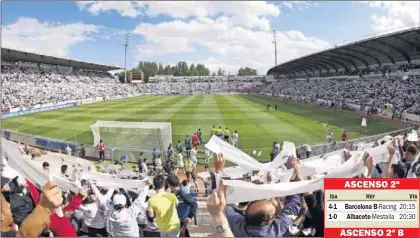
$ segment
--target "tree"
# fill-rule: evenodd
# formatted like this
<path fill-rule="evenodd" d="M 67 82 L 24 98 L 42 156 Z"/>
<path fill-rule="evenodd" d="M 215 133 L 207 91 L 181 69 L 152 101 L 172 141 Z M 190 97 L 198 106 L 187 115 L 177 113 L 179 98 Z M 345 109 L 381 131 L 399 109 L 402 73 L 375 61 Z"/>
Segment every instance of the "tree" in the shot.
<path fill-rule="evenodd" d="M 124 83 L 125 81 L 125 74 L 123 70 L 122 72 L 118 73 L 118 78 L 121 83 Z M 128 74 L 129 74 L 127 71 L 127 76 L 128 78 Z"/>
<path fill-rule="evenodd" d="M 189 70 L 189 75 L 192 76 L 198 76 L 198 72 L 196 66 L 193 64 L 191 64 Z"/>
<path fill-rule="evenodd" d="M 162 63 L 159 63 L 158 74 L 159 75 L 164 75 L 165 74 L 165 70 Z"/>
<path fill-rule="evenodd" d="M 198 76 L 209 76 L 210 74 L 210 70 L 207 68 L 202 64 L 197 64 L 197 66 Z"/>
<path fill-rule="evenodd" d="M 173 73 L 172 69 L 170 65 L 166 65 L 164 70 L 164 74 L 167 75 L 172 75 Z"/>
<path fill-rule="evenodd" d="M 225 71 L 220 68 L 219 68 L 217 72 L 217 76 L 224 76 L 225 75 Z"/>
<path fill-rule="evenodd" d="M 257 75 L 257 71 L 258 70 L 254 69 L 248 67 L 244 67 L 246 68 L 241 67 L 238 71 L 238 76 L 255 76 Z"/>
<path fill-rule="evenodd" d="M 212 76 L 216 76 L 216 73 L 214 72 L 213 71 Z"/>
<path fill-rule="evenodd" d="M 130 71 L 137 72 L 144 72 L 144 82 L 148 82 L 149 77 L 152 77 L 156 75 L 163 75 L 186 76 L 210 76 L 210 70 L 201 64 L 195 65 L 191 63 L 190 67 L 186 61 L 181 61 L 177 62 L 174 66 L 168 65 L 164 65 L 161 63 L 142 61 L 140 61 L 136 68 Z"/>

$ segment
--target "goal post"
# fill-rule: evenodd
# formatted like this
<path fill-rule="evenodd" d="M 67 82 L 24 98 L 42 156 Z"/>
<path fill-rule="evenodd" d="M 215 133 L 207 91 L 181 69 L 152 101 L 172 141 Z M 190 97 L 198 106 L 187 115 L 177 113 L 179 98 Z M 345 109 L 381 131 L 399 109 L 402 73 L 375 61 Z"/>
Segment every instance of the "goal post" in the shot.
<path fill-rule="evenodd" d="M 171 123 L 165 122 L 134 122 L 112 121 L 97 121 L 96 123 L 90 126 L 93 136 L 93 142 L 94 146 L 99 145 L 101 138 L 107 148 L 117 148 L 134 149 L 144 151 L 151 151 L 155 148 L 161 153 L 163 153 L 168 145 L 172 142 L 172 132 Z"/>

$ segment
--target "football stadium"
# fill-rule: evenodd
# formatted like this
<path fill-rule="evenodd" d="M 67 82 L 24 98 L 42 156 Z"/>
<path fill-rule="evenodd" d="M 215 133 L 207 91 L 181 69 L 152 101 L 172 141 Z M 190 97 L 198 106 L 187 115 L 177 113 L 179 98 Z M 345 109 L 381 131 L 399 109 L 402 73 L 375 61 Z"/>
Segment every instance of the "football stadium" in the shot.
<path fill-rule="evenodd" d="M 169 2 L 170 10 L 157 2 L 69 2 L 62 12 L 77 15 L 82 20 L 69 26 L 64 23 L 41 22 L 34 18 L 19 17 L 13 24 L 10 10 L 3 26 L 5 44 L 1 49 L 1 66 L 2 236 L 7 237 L 186 237 L 338 237 L 344 233 L 354 235 L 357 229 L 385 231 L 399 219 L 398 234 L 418 238 L 419 186 L 407 191 L 406 180 L 420 177 L 420 29 L 417 24 L 388 32 L 366 37 L 343 44 L 332 44 L 291 31 L 266 30 L 281 11 L 304 11 L 319 5 L 307 2 L 238 2 L 245 5 L 229 5 L 199 6 L 182 3 L 183 11 L 177 10 L 181 3 Z M 357 181 L 370 183 L 392 180 L 399 188 L 372 195 L 376 188 L 362 191 L 341 189 L 340 201 L 325 188 L 327 181 Z M 369 199 L 384 208 L 409 192 L 409 200 L 405 197 L 407 215 L 401 218 L 401 209 L 371 209 L 364 205 L 359 209 L 351 209 Z M 257 47 L 250 60 L 242 58 L 242 52 L 258 43 L 274 45 Z M 117 28 L 139 18 L 145 20 L 127 33 Z M 200 56 L 216 50 L 221 59 L 198 60 Z M 90 58 L 102 59 L 102 63 L 74 59 L 77 54 Z M 272 51 L 275 65 L 267 65 L 264 53 Z M 59 54 L 35 52 L 42 46 Z M 184 15 L 189 8 L 202 12 L 197 15 Z M 241 7 L 255 9 L 240 16 Z M 116 49 L 124 52 L 124 58 L 116 59 Z M 123 38 L 118 47 L 111 46 L 119 36 Z M 173 64 L 181 52 L 187 58 Z M 378 3 L 368 5 L 373 8 L 390 6 Z M 254 13 L 273 7 L 270 14 Z M 132 34 L 141 39 L 131 46 Z M 309 41 L 311 50 L 299 51 Z M 64 27 L 74 31 L 65 38 Z M 228 62 L 238 68 L 233 74 Z M 112 25 L 108 32 L 103 31 L 106 24 Z M 233 6 L 239 13 L 227 12 Z M 7 3 L 6 8 L 14 9 L 14 4 Z M 213 29 L 230 31 L 218 34 Z M 398 6 L 391 4 L 394 14 Z M 93 40 L 98 31 L 102 36 Z M 246 37 L 259 39 L 248 42 Z M 75 47 L 79 41 L 86 45 Z M 93 24 L 84 26 L 83 20 Z M 84 36 L 79 27 L 88 32 Z M 222 47 L 228 41 L 231 47 Z"/>

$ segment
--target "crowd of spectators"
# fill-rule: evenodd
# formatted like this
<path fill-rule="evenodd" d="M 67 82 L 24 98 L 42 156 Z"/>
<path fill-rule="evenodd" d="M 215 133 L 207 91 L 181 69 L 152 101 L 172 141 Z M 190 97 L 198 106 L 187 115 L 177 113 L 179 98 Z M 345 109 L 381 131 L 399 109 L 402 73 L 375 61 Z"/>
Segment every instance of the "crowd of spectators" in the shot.
<path fill-rule="evenodd" d="M 216 224 L 228 223 L 230 228 L 223 231 L 222 234 L 225 237 L 235 236 L 246 237 L 324 237 L 324 193 L 320 190 L 299 194 L 292 195 L 285 197 L 268 198 L 261 200 L 244 202 L 237 204 L 226 204 L 226 189 L 222 186 L 216 191 L 218 195 L 212 194 L 208 203 L 209 212 L 211 213 Z M 387 160 L 379 163 L 374 162 L 379 160 L 372 154 L 366 153 L 363 160 L 364 165 L 363 172 L 355 178 L 395 178 L 399 179 L 420 177 L 420 142 L 408 142 L 406 136 L 395 136 L 392 142 L 382 140 L 377 142 L 371 147 L 377 147 L 385 144 L 388 151 L 387 156 Z M 315 179 L 311 176 L 304 178 L 301 173 L 301 162 L 297 159 L 293 157 L 289 157 L 285 165 L 289 169 L 294 169 L 293 182 Z M 249 182 L 256 184 L 273 184 L 279 182 L 274 180 L 271 174 L 267 173 L 264 178 L 259 176 L 252 176 Z M 223 155 L 218 155 L 215 168 L 223 168 L 224 160 Z M 351 153 L 344 151 L 342 155 L 345 162 L 351 158 Z M 392 162 L 396 157 L 398 162 Z"/>
<path fill-rule="evenodd" d="M 188 232 L 188 227 L 196 213 L 198 205 L 193 195 L 183 189 L 179 178 L 175 173 L 164 176 L 160 174 L 150 178 L 141 178 L 144 182 L 144 186 L 133 191 L 122 188 L 112 189 L 96 186 L 96 180 L 79 180 L 80 168 L 73 166 L 73 170 L 65 164 L 61 166 L 59 178 L 78 184 L 78 192 L 60 189 L 54 181 L 47 183 L 42 190 L 28 178 L 24 177 L 18 168 L 9 167 L 8 158 L 4 156 L 2 164 L 1 188 L 2 192 L 2 236 L 13 237 L 17 236 L 46 237 L 75 237 L 79 236 L 90 237 L 178 237 Z M 48 162 L 43 162 L 40 170 L 47 174 L 54 170 Z M 61 208 L 63 216 L 58 213 L 56 208 Z M 22 159 L 29 159 L 24 154 Z"/>
<path fill-rule="evenodd" d="M 68 74 L 59 72 L 55 69 L 50 70 L 35 68 L 24 68 L 13 65 L 2 65 L 2 108 L 22 107 L 33 106 L 39 104 L 43 104 L 56 103 L 73 100 L 79 100 L 89 98 L 119 96 L 124 96 L 135 93 L 136 89 L 130 85 L 125 85 L 120 83 L 112 76 L 106 73 L 89 71 L 75 71 Z"/>
<path fill-rule="evenodd" d="M 113 76 L 107 73 L 91 71 L 78 70 L 71 72 L 60 72 L 56 69 L 46 69 L 23 67 L 19 67 L 16 65 L 11 64 L 9 65 L 2 65 L 2 93 L 3 95 L 2 108 L 24 107 L 75 100 L 80 100 L 100 97 L 104 98 L 118 96 L 159 94 L 160 95 L 173 95 L 210 94 L 236 92 L 258 92 L 261 87 L 264 76 L 201 76 L 179 77 L 169 77 L 169 80 L 153 81 L 146 84 L 122 84 Z"/>
<path fill-rule="evenodd" d="M 336 79 L 332 78 L 324 79 L 320 78 L 316 79 L 283 79 L 268 85 L 261 92 L 271 94 L 278 97 L 283 97 L 296 100 L 304 100 L 315 103 L 319 103 L 320 101 L 332 103 L 336 105 L 357 105 L 359 110 L 363 110 L 367 108 L 375 109 L 377 111 L 382 111 L 386 109 L 392 108 L 394 115 L 400 115 L 407 110 L 407 112 L 420 115 L 420 76 L 411 76 L 406 78 L 394 76 L 389 77 L 368 77 L 345 79 L 347 78 L 340 78 Z"/>
<path fill-rule="evenodd" d="M 353 105 L 357 105 L 357 110 L 371 110 L 375 112 L 382 112 L 387 109 L 392 111 L 393 116 L 400 117 L 406 112 L 420 115 L 420 76 L 390 76 L 384 77 L 372 76 L 344 78 L 316 78 L 310 79 L 298 78 L 294 79 L 284 78 L 276 82 L 270 83 L 265 81 L 265 76 L 158 76 L 150 78 L 150 83 L 144 84 L 121 84 L 115 77 L 103 72 L 76 70 L 72 72 L 60 72 L 56 69 L 46 69 L 23 67 L 15 65 L 2 65 L 2 72 L 2 108 L 23 107 L 74 100 L 81 100 L 89 98 L 137 95 L 184 95 L 230 93 L 240 92 L 245 93 L 264 93 L 296 100 L 301 100 L 321 104 L 333 104 L 342 108 L 356 110 Z M 404 72 L 417 66 L 415 65 L 403 65 L 398 68 Z"/>
<path fill-rule="evenodd" d="M 65 165 L 61 166 L 61 178 L 80 184 L 78 193 L 62 190 L 52 180 L 41 189 L 8 165 L 8 158 L 3 158 L 1 183 L 2 193 L 2 236 L 65 237 L 87 236 L 92 237 L 145 237 L 149 236 L 160 237 L 189 237 L 188 228 L 197 212 L 198 205 L 188 187 L 184 186 L 177 174 L 172 172 L 164 175 L 158 173 L 151 179 L 144 179 L 144 187 L 136 190 L 118 189 L 109 189 L 97 186 L 95 180 L 84 180 L 78 181 L 77 168 L 72 171 Z M 214 232 L 223 237 L 322 237 L 324 230 L 324 193 L 320 190 L 292 195 L 238 203 L 227 203 L 227 196 L 224 184 L 225 158 L 223 154 L 217 154 L 213 160 L 214 165 L 199 176 L 211 186 L 210 192 L 206 192 L 207 210 L 213 220 Z M 369 146 L 371 147 L 386 146 L 387 156 L 385 162 L 375 163 L 381 159 L 372 154 L 363 153 L 363 171 L 355 178 L 420 178 L 420 150 L 419 131 L 412 131 L 410 135 L 405 134 L 392 137 L 387 136 Z M 240 180 L 258 185 L 283 182 L 271 174 L 258 171 L 253 171 L 243 175 Z M 301 159 L 289 156 L 284 166 L 294 172 L 290 183 L 314 179 L 318 175 L 304 176 L 301 171 Z M 342 150 L 341 156 L 344 162 L 354 158 L 351 151 Z M 41 169 L 46 173 L 52 170 L 47 162 L 43 162 Z M 65 216 L 58 215 L 57 208 L 62 208 Z M 413 135 L 417 141 L 412 140 Z"/>

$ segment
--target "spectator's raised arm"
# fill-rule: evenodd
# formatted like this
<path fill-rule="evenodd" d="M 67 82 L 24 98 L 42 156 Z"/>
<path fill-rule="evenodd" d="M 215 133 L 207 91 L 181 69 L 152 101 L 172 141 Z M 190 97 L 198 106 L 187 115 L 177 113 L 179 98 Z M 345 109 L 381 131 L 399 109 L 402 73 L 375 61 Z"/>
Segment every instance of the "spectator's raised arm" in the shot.
<path fill-rule="evenodd" d="M 54 181 L 50 181 L 50 182 L 43 186 L 41 195 L 40 200 L 38 204 L 34 210 L 23 222 L 18 232 L 17 237 L 37 237 L 43 232 L 50 222 L 50 214 L 57 208 L 62 204 L 63 200 L 61 191 L 57 185 Z"/>
<path fill-rule="evenodd" d="M 89 180 L 89 184 L 90 184 L 92 190 L 97 198 L 97 200 L 99 203 L 103 208 L 107 208 L 109 203 L 111 202 L 110 197 L 102 195 L 101 193 L 96 186 L 93 181 Z M 107 193 L 107 195 L 110 194 L 111 194 L 111 196 L 115 189 L 109 189 Z"/>
<path fill-rule="evenodd" d="M 149 180 L 145 182 L 145 187 L 141 189 L 139 194 L 138 196 L 131 205 L 128 209 L 128 213 L 133 217 L 136 218 L 140 214 L 141 210 L 146 210 L 147 208 L 146 199 L 149 189 L 150 185 L 152 184 L 150 180 Z"/>
<path fill-rule="evenodd" d="M 226 216 L 224 212 L 226 205 L 225 191 L 224 188 L 223 184 L 221 181 L 217 190 L 214 190 L 207 203 L 207 207 L 209 212 L 212 217 L 215 224 L 216 224 L 216 228 L 217 232 L 222 236 L 220 237 L 235 237 L 230 229 L 228 221 Z"/>
<path fill-rule="evenodd" d="M 396 151 L 394 150 L 396 149 L 391 146 L 388 146 L 388 150 L 389 154 L 388 161 L 387 160 L 385 171 L 384 170 L 382 176 L 383 178 L 387 178 L 389 177 L 389 173 L 392 167 L 392 163 L 393 157 Z"/>

